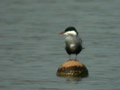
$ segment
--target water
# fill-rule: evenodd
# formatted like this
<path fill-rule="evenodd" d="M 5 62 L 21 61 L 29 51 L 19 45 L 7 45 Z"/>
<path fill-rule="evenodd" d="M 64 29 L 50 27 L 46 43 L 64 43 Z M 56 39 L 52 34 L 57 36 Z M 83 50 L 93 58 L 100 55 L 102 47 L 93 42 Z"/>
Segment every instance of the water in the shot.
<path fill-rule="evenodd" d="M 120 78 L 119 80 L 120 72 L 120 59 L 120 19 L 119 21 L 120 15 L 120 0 L 1 0 L 0 3 L 0 90 L 60 90 L 116 90 L 120 90 Z M 83 41 L 83 45 L 85 49 L 82 52 L 78 57 L 79 61 L 85 64 L 89 71 L 89 77 L 81 79 L 69 78 L 61 78 L 56 76 L 56 72 L 59 66 L 63 63 L 68 59 L 68 55 L 66 53 L 64 49 L 64 37 L 59 35 L 58 36 L 58 32 L 64 31 L 64 29 L 69 26 L 75 26 L 78 30 L 79 34 Z"/>

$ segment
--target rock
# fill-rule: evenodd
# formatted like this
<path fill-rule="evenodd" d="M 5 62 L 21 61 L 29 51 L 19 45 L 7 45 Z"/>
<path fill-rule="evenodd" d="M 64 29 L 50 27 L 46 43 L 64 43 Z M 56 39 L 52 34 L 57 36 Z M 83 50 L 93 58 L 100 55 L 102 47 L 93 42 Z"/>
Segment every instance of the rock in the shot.
<path fill-rule="evenodd" d="M 69 76 L 76 77 L 84 77 L 88 76 L 88 71 L 85 65 L 80 62 L 76 60 L 69 60 L 67 61 L 59 67 L 56 74 L 57 74 L 57 76 L 65 77 Z"/>

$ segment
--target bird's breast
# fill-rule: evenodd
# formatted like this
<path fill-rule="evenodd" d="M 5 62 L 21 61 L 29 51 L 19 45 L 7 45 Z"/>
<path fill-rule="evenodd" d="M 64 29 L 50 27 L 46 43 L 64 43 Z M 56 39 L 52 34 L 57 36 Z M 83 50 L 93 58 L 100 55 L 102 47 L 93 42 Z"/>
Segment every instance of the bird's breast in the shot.
<path fill-rule="evenodd" d="M 75 44 L 70 44 L 70 48 L 74 49 L 75 48 Z"/>

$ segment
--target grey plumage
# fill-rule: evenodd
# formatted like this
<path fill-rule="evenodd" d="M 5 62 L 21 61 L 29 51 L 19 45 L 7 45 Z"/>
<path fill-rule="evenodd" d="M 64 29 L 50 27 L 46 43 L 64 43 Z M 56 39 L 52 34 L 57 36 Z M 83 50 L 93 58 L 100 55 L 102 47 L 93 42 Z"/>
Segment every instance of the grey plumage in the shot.
<path fill-rule="evenodd" d="M 76 54 L 77 56 L 78 52 L 79 54 L 82 49 L 82 41 L 77 34 L 77 36 L 72 35 L 68 35 L 65 39 L 65 48 L 68 54 Z"/>
<path fill-rule="evenodd" d="M 82 46 L 82 41 L 79 36 L 77 30 L 73 27 L 69 27 L 64 30 L 66 31 L 59 33 L 62 34 L 66 35 L 65 42 L 65 48 L 67 53 L 69 54 L 71 60 L 71 54 L 76 54 L 76 58 L 74 59 L 77 59 L 77 54 L 79 54 L 82 50 L 83 49 Z"/>

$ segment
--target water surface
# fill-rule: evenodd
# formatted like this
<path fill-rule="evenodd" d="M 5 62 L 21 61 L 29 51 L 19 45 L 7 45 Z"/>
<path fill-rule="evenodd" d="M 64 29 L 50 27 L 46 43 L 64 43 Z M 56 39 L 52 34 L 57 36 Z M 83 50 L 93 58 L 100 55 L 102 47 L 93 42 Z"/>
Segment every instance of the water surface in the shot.
<path fill-rule="evenodd" d="M 120 60 L 120 19 L 119 21 L 120 15 L 120 1 L 118 0 L 65 0 L 21 0 L 1 0 L 0 3 L 0 90 L 60 90 L 116 90 L 120 90 L 120 78 L 119 80 L 120 72 L 119 73 L 120 64 L 119 66 Z M 82 51 L 78 57 L 79 61 L 80 61 L 86 65 L 89 71 L 89 77 L 81 79 L 69 78 L 61 78 L 56 76 L 56 72 L 58 67 L 68 59 L 68 55 L 66 53 L 64 49 L 64 37 L 59 35 L 58 36 L 58 32 L 64 31 L 64 29 L 69 26 L 74 26 L 78 29 L 79 34 L 83 41 L 83 45 L 85 49 Z"/>

